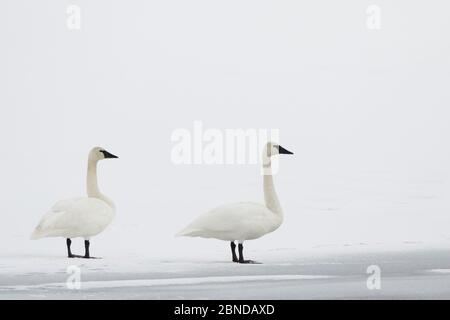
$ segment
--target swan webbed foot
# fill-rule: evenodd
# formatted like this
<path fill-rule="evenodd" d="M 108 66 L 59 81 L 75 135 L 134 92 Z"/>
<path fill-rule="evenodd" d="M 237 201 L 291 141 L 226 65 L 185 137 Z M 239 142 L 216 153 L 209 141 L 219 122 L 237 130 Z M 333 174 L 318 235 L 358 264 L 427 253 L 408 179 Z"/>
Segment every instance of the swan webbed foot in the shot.
<path fill-rule="evenodd" d="M 252 260 L 241 260 L 243 261 L 238 261 L 238 263 L 243 264 L 261 264 L 263 263 Z"/>
<path fill-rule="evenodd" d="M 69 255 L 68 258 L 75 258 L 90 259 L 103 259 L 100 257 L 84 256 L 80 255 L 76 255 L 72 254 L 73 255 Z"/>
<path fill-rule="evenodd" d="M 83 256 L 80 258 L 89 259 L 101 259 L 103 258 L 99 257 L 85 256 L 87 255 Z"/>
<path fill-rule="evenodd" d="M 237 262 L 241 264 L 260 264 L 262 263 L 258 262 L 251 260 L 245 260 L 244 258 L 243 249 L 243 244 L 241 243 L 239 243 L 238 248 L 239 254 L 239 258 Z"/>

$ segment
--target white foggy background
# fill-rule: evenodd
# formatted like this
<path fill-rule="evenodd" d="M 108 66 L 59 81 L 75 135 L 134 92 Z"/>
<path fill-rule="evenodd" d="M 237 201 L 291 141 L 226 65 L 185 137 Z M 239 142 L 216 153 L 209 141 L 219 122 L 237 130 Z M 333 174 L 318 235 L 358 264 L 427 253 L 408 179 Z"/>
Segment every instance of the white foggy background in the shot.
<path fill-rule="evenodd" d="M 101 162 L 99 170 L 100 189 L 117 203 L 117 216 L 112 226 L 92 241 L 91 252 L 95 255 L 146 254 L 150 256 L 210 256 L 228 258 L 228 245 L 219 241 L 172 237 L 175 233 L 200 214 L 218 205 L 235 201 L 263 201 L 262 180 L 257 166 L 176 166 L 171 163 L 171 133 L 178 128 L 192 129 L 193 121 L 201 120 L 205 128 L 279 129 L 281 144 L 296 154 L 280 158 L 280 169 L 275 182 L 286 220 L 279 230 L 261 239 L 247 243 L 248 250 L 267 250 L 335 245 L 422 242 L 450 243 L 450 110 L 450 26 L 448 1 L 331 1 L 127 1 L 31 1 L 9 0 L 0 3 L 0 142 L 1 150 L 0 161 L 0 254 L 64 256 L 65 244 L 62 239 L 27 240 L 41 217 L 57 200 L 84 195 L 87 154 L 91 147 L 101 145 L 121 159 Z M 66 8 L 70 3 L 81 6 L 82 22 L 81 31 L 69 31 L 66 26 Z M 367 30 L 365 9 L 374 3 L 382 9 L 381 31 Z M 79 239 L 72 249 L 77 253 L 83 250 Z"/>

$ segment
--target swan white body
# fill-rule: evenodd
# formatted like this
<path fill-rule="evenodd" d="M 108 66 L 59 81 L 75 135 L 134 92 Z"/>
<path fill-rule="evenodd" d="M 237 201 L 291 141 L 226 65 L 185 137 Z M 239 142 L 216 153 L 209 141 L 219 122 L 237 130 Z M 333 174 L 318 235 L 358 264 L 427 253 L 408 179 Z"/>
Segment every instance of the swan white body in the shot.
<path fill-rule="evenodd" d="M 60 201 L 53 206 L 47 214 L 43 217 L 33 233 L 31 239 L 38 239 L 46 237 L 57 237 L 72 238 L 81 237 L 88 239 L 102 232 L 112 221 L 115 215 L 114 209 L 108 205 L 105 201 L 95 198 L 90 198 L 86 197 L 64 200 Z"/>
<path fill-rule="evenodd" d="M 237 241 L 242 242 L 246 240 L 252 240 L 257 239 L 277 229 L 281 226 L 283 219 L 282 213 L 276 214 L 269 209 L 264 205 L 257 203 L 244 202 L 240 203 L 230 204 L 218 207 L 200 216 L 177 235 L 183 236 L 209 238 L 213 238 L 226 241 Z"/>
<path fill-rule="evenodd" d="M 99 161 L 108 158 L 118 158 L 101 148 L 97 147 L 92 150 L 89 155 L 87 175 L 87 197 L 78 198 L 63 200 L 56 203 L 47 214 L 45 214 L 32 234 L 30 239 L 40 239 L 46 237 L 62 237 L 67 238 L 69 242 L 71 238 L 81 237 L 88 241 L 92 237 L 102 232 L 112 221 L 115 215 L 115 208 L 113 202 L 101 193 L 98 187 L 97 178 L 97 165 Z M 70 250 L 70 243 L 68 245 L 69 257 L 73 256 Z M 87 257 L 89 257 L 88 251 L 89 243 L 87 243 Z"/>
<path fill-rule="evenodd" d="M 264 174 L 263 186 L 265 199 L 265 204 L 261 204 L 249 202 L 244 202 L 220 206 L 200 216 L 196 219 L 184 229 L 176 235 L 181 236 L 211 238 L 232 242 L 233 262 L 244 262 L 240 247 L 240 259 L 237 261 L 234 251 L 234 241 L 238 241 L 242 245 L 244 241 L 257 239 L 265 235 L 274 231 L 280 227 L 283 221 L 283 213 L 274 187 L 270 160 L 271 156 L 282 153 L 289 154 L 293 154 L 282 147 L 268 142 L 263 154 Z"/>

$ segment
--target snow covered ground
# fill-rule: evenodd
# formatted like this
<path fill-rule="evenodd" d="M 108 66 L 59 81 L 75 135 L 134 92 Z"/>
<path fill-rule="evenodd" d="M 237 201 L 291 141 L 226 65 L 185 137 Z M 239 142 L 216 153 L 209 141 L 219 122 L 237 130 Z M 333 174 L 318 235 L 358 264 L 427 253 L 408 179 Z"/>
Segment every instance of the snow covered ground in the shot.
<path fill-rule="evenodd" d="M 155 208 L 128 201 L 121 202 L 135 206 L 120 206 L 116 220 L 108 230 L 91 240 L 91 255 L 103 257 L 95 260 L 67 259 L 64 239 L 46 239 L 31 242 L 28 238 L 37 220 L 30 218 L 31 214 L 38 216 L 31 204 L 24 202 L 31 209 L 22 211 L 23 217 L 11 210 L 9 223 L 0 225 L 0 299 L 263 299 L 450 299 L 450 241 L 448 232 L 450 205 L 448 175 L 441 175 L 440 179 L 393 181 L 392 177 L 372 176 L 366 179 L 344 180 L 333 180 L 331 176 L 301 186 L 296 191 L 291 181 L 278 184 L 286 189 L 285 222 L 279 230 L 260 239 L 245 243 L 245 257 L 263 263 L 255 265 L 239 265 L 230 262 L 230 249 L 227 243 L 215 240 L 176 238 L 172 236 L 199 212 L 220 202 L 218 190 L 207 191 L 211 199 L 209 204 L 178 201 L 170 205 L 159 204 L 156 197 L 150 203 Z M 381 271 L 381 290 L 368 290 L 368 266 L 378 266 Z M 66 282 L 78 270 L 72 266 L 79 267 L 81 289 L 69 289 Z M 81 254 L 83 249 L 82 239 L 75 239 L 72 248 L 74 253 Z M 257 185 L 250 185 L 251 189 L 259 190 Z M 171 215 L 181 211 L 180 217 Z M 305 175 L 306 181 L 313 181 Z M 302 197 L 295 197 L 297 191 Z M 158 212 L 163 213 L 156 219 Z"/>
<path fill-rule="evenodd" d="M 422 178 L 402 178 L 397 174 L 338 179 L 330 175 L 310 175 L 306 173 L 297 179 L 298 185 L 280 174 L 278 185 L 285 204 L 285 220 L 280 229 L 260 239 L 245 243 L 245 258 L 263 262 L 257 265 L 240 265 L 231 263 L 229 245 L 221 241 L 186 238 L 174 238 L 174 234 L 199 213 L 223 201 L 220 190 L 202 184 L 190 193 L 174 192 L 179 199 L 170 202 L 163 196 L 137 201 L 121 198 L 116 219 L 111 227 L 91 241 L 91 255 L 103 257 L 97 260 L 67 259 L 64 239 L 45 239 L 31 242 L 28 238 L 46 204 L 38 211 L 31 202 L 11 202 L 8 210 L 4 210 L 6 223 L 0 225 L 0 299 L 298 299 L 435 299 L 450 299 L 450 240 L 448 230 L 450 223 L 450 190 L 448 173 Z M 254 177 L 251 183 L 243 185 L 244 194 L 229 192 L 228 199 L 257 199 L 260 194 L 259 177 Z M 381 271 L 381 290 L 368 290 L 368 266 L 378 266 Z M 75 270 L 72 266 L 80 267 L 81 289 L 68 289 L 66 282 Z M 75 239 L 72 247 L 73 253 L 82 254 L 83 240 Z"/>
<path fill-rule="evenodd" d="M 256 265 L 240 265 L 218 259 L 172 259 L 161 260 L 140 255 L 119 257 L 110 257 L 94 260 L 70 260 L 61 256 L 4 256 L 0 263 L 0 299 L 222 299 L 402 299 L 450 299 L 450 245 L 427 245 L 419 243 L 404 243 L 393 246 L 359 244 L 343 246 L 316 247 L 306 251 L 287 249 L 266 251 L 250 250 L 248 254 L 265 263 Z M 380 266 L 381 273 L 381 289 L 369 290 L 367 286 L 367 268 L 372 265 Z M 66 282 L 73 264 L 81 269 L 81 289 L 69 289 Z"/>

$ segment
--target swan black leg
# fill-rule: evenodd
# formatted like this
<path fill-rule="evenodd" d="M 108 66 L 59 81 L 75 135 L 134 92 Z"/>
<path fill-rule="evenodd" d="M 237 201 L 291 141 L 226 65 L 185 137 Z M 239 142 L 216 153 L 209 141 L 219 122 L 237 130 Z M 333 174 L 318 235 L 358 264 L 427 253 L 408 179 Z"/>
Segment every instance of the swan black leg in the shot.
<path fill-rule="evenodd" d="M 73 258 L 74 257 L 71 251 L 71 239 L 67 238 L 66 241 L 67 249 L 68 253 L 68 257 L 71 258 Z"/>
<path fill-rule="evenodd" d="M 236 249 L 236 243 L 235 245 L 234 241 L 231 242 L 232 259 L 233 262 L 239 262 L 238 258 L 237 257 L 235 249 Z"/>
<path fill-rule="evenodd" d="M 85 240 L 85 254 L 84 258 L 90 258 L 90 254 L 89 250 L 90 244 L 89 240 Z"/>
<path fill-rule="evenodd" d="M 71 244 L 72 242 L 70 238 L 67 238 L 66 241 L 68 254 L 68 258 L 79 258 L 82 256 L 72 254 L 71 249 Z"/>
<path fill-rule="evenodd" d="M 238 248 L 239 254 L 239 258 L 238 262 L 244 264 L 259 264 L 259 263 L 252 260 L 245 260 L 243 254 L 243 244 L 241 243 L 239 243 Z"/>
<path fill-rule="evenodd" d="M 90 241 L 88 240 L 86 240 L 84 241 L 85 245 L 85 255 L 81 258 L 90 259 L 102 259 L 100 258 L 90 256 L 90 250 L 89 252 L 90 245 Z"/>

